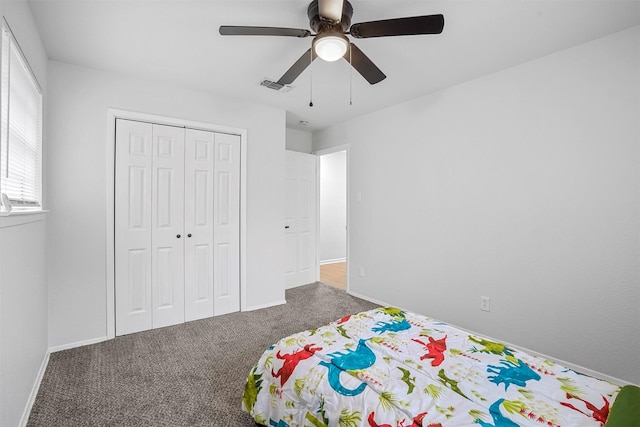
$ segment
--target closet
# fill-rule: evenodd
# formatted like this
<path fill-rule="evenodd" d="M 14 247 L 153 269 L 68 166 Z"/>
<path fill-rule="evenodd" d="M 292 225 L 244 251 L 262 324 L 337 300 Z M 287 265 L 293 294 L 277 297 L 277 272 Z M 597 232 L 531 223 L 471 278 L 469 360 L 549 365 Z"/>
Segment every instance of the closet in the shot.
<path fill-rule="evenodd" d="M 238 311 L 240 307 L 240 136 L 201 130 L 121 119 L 117 119 L 115 151 L 115 300 L 116 336 Z"/>

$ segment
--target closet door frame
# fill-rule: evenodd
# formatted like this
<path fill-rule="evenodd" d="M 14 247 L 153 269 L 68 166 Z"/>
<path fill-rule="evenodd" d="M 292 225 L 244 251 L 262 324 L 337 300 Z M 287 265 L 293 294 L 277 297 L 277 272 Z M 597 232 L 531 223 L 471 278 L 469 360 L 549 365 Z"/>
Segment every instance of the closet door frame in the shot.
<path fill-rule="evenodd" d="M 107 110 L 106 125 L 107 130 L 106 141 L 106 220 L 105 228 L 106 234 L 106 258 L 105 262 L 106 272 L 106 329 L 105 333 L 107 339 L 115 338 L 115 269 L 114 210 L 115 202 L 114 198 L 115 184 L 115 131 L 117 119 L 123 119 L 196 129 L 219 133 L 236 135 L 240 136 L 240 310 L 245 311 L 247 306 L 246 299 L 246 199 L 247 129 L 228 127 L 215 124 L 179 119 L 151 114 L 108 108 Z"/>

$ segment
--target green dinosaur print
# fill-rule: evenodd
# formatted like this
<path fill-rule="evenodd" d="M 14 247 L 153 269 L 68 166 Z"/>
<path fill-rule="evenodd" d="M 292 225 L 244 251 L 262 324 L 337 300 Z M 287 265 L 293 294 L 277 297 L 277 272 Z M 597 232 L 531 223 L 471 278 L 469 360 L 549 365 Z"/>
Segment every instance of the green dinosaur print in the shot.
<path fill-rule="evenodd" d="M 483 346 L 485 348 L 477 350 L 474 346 L 471 351 L 473 352 L 490 353 L 498 355 L 507 356 L 513 356 L 513 350 L 506 347 L 503 343 L 494 342 L 484 339 L 478 339 L 470 335 L 469 334 L 469 339 L 474 342 Z"/>
<path fill-rule="evenodd" d="M 416 377 L 410 377 L 411 372 L 408 370 L 401 367 L 397 367 L 403 374 L 401 380 L 406 383 L 408 387 L 408 391 L 407 394 L 411 394 L 413 391 L 415 387 L 415 383 Z"/>
<path fill-rule="evenodd" d="M 444 371 L 444 369 L 440 369 L 438 376 L 440 378 L 440 382 L 445 385 L 448 385 L 450 389 L 464 397 L 468 399 L 468 397 L 459 389 L 458 385 L 458 381 L 451 379 L 447 377 Z"/>
<path fill-rule="evenodd" d="M 340 325 L 336 328 L 340 334 L 341 335 L 346 338 L 348 339 L 352 338 L 346 333 L 346 331 L 342 325 Z"/>
<path fill-rule="evenodd" d="M 243 399 L 243 403 L 246 409 L 250 412 L 252 411 L 257 399 L 257 396 L 261 389 L 262 381 L 262 374 L 256 374 L 257 365 L 250 373 L 245 384 Z"/>
<path fill-rule="evenodd" d="M 405 312 L 402 310 L 398 308 L 394 307 L 382 307 L 377 310 L 395 318 L 396 317 L 405 318 Z"/>

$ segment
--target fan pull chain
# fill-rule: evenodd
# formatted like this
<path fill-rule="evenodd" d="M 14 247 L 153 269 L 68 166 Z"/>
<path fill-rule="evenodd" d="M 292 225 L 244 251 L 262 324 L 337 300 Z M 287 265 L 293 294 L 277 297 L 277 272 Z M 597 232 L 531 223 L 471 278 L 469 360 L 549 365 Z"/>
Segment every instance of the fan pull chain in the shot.
<path fill-rule="evenodd" d="M 352 50 L 350 45 L 349 48 L 349 62 L 350 66 L 349 87 L 349 105 L 352 106 L 352 78 L 353 74 L 352 55 Z"/>
<path fill-rule="evenodd" d="M 312 89 L 313 83 L 313 72 L 312 68 L 313 58 L 313 49 L 311 49 L 310 52 L 310 63 L 309 67 L 310 73 L 310 98 L 309 107 L 313 107 L 313 101 L 312 103 L 313 93 L 313 87 Z"/>

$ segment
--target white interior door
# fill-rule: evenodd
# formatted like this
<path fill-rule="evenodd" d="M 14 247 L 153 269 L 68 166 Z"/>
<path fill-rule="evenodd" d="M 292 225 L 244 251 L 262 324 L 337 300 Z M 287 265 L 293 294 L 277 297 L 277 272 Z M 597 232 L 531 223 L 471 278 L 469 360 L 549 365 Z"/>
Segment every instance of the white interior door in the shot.
<path fill-rule="evenodd" d="M 286 262 L 285 271 L 285 287 L 289 288 L 315 282 L 317 278 L 316 233 L 317 178 L 316 171 L 316 156 L 287 150 L 286 154 L 285 173 L 286 196 L 285 217 Z"/>
<path fill-rule="evenodd" d="M 115 210 L 115 288 L 116 334 L 120 335 L 150 329 L 153 321 L 151 284 L 152 264 L 151 236 L 152 232 L 151 206 L 152 156 L 152 124 L 123 120 L 116 120 Z"/>
<path fill-rule="evenodd" d="M 213 205 L 214 189 L 213 185 L 214 171 L 215 133 L 206 131 L 186 129 L 185 140 L 185 230 L 187 234 L 185 242 L 185 319 L 189 321 L 213 316 L 214 303 L 213 298 L 214 271 L 213 254 Z"/>
<path fill-rule="evenodd" d="M 184 322 L 185 317 L 184 300 L 184 145 L 184 128 L 159 125 L 153 125 L 152 205 L 152 290 L 153 312 L 153 329 Z"/>
<path fill-rule="evenodd" d="M 239 311 L 240 307 L 240 146 L 240 136 L 227 134 L 215 133 L 214 189 L 214 314 L 219 315 Z"/>

